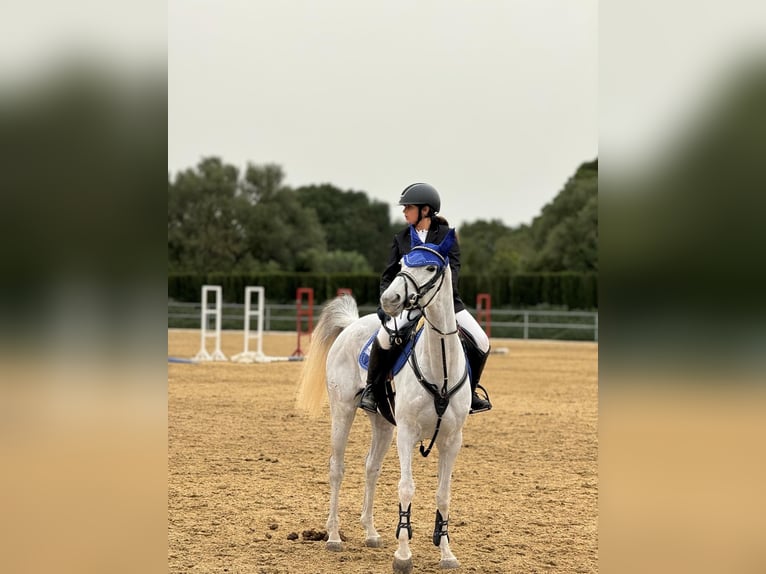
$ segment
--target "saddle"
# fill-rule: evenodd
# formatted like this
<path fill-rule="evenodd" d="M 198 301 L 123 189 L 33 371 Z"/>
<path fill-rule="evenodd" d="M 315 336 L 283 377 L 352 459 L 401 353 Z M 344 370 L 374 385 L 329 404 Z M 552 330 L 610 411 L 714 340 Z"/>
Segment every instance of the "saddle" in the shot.
<path fill-rule="evenodd" d="M 399 346 L 393 346 L 394 351 L 399 353 L 392 368 L 391 376 L 398 374 L 406 363 L 417 341 L 422 333 L 423 327 L 422 321 L 410 325 L 400 332 L 400 336 L 404 343 Z M 358 360 L 361 367 L 366 371 L 369 367 L 370 351 L 373 341 L 377 335 L 376 331 L 366 342 L 361 351 Z"/>

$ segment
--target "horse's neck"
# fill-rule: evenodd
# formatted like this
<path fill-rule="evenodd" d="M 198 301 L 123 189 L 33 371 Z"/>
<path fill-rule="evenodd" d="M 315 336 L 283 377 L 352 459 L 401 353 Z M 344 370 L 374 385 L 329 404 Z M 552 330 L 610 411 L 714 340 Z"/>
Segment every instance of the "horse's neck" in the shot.
<path fill-rule="evenodd" d="M 450 378 L 458 375 L 450 371 L 458 368 L 462 363 L 461 343 L 456 332 L 457 326 L 449 268 L 447 268 L 442 286 L 424 311 L 428 320 L 424 326 L 423 343 L 426 358 L 425 363 L 429 365 L 427 370 L 431 376 L 443 375 L 442 340 L 444 345 Z"/>

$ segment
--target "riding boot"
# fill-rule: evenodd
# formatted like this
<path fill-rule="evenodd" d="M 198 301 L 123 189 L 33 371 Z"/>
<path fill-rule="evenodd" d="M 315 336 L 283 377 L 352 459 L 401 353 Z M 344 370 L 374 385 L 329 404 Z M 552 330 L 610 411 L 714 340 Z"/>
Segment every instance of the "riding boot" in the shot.
<path fill-rule="evenodd" d="M 470 337 L 465 337 L 465 347 L 471 373 L 471 381 L 472 397 L 470 414 L 491 410 L 492 406 L 485 388 L 480 386 L 479 382 L 487 360 L 489 352 L 484 353 L 476 347 Z M 486 398 L 481 398 L 477 392 L 477 387 L 482 389 Z"/>
<path fill-rule="evenodd" d="M 366 386 L 362 392 L 359 407 L 366 411 L 373 413 L 377 413 L 377 401 L 375 397 L 375 389 L 383 385 L 393 365 L 394 355 L 393 349 L 385 349 L 381 347 L 376 336 L 373 340 L 370 350 L 370 355 L 368 367 Z"/>

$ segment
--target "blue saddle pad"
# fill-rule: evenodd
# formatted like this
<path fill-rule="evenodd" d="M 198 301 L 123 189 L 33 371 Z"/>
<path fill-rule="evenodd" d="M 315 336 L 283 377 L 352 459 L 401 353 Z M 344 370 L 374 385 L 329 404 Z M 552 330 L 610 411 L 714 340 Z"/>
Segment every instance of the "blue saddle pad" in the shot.
<path fill-rule="evenodd" d="M 404 367 L 410 355 L 415 344 L 423 332 L 423 327 L 420 327 L 413 338 L 410 338 L 408 342 L 404 345 L 400 354 L 395 361 L 392 371 L 394 375 L 398 374 L 400 370 Z M 368 370 L 371 345 L 374 339 L 377 335 L 377 330 L 368 340 L 363 347 L 359 356 L 359 364 L 364 370 Z"/>

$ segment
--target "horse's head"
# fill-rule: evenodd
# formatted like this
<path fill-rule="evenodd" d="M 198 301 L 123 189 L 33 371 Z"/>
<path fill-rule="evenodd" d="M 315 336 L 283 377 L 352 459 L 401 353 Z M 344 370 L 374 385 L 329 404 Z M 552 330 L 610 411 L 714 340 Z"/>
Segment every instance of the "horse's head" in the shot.
<path fill-rule="evenodd" d="M 440 244 L 422 243 L 411 226 L 412 250 L 401 259 L 401 270 L 380 298 L 381 306 L 388 315 L 395 316 L 405 309 L 424 308 L 430 304 L 444 284 L 445 274 L 449 273 L 448 254 L 455 240 L 455 232 L 452 228 Z M 448 280 L 449 288 L 451 292 L 451 284 Z"/>

